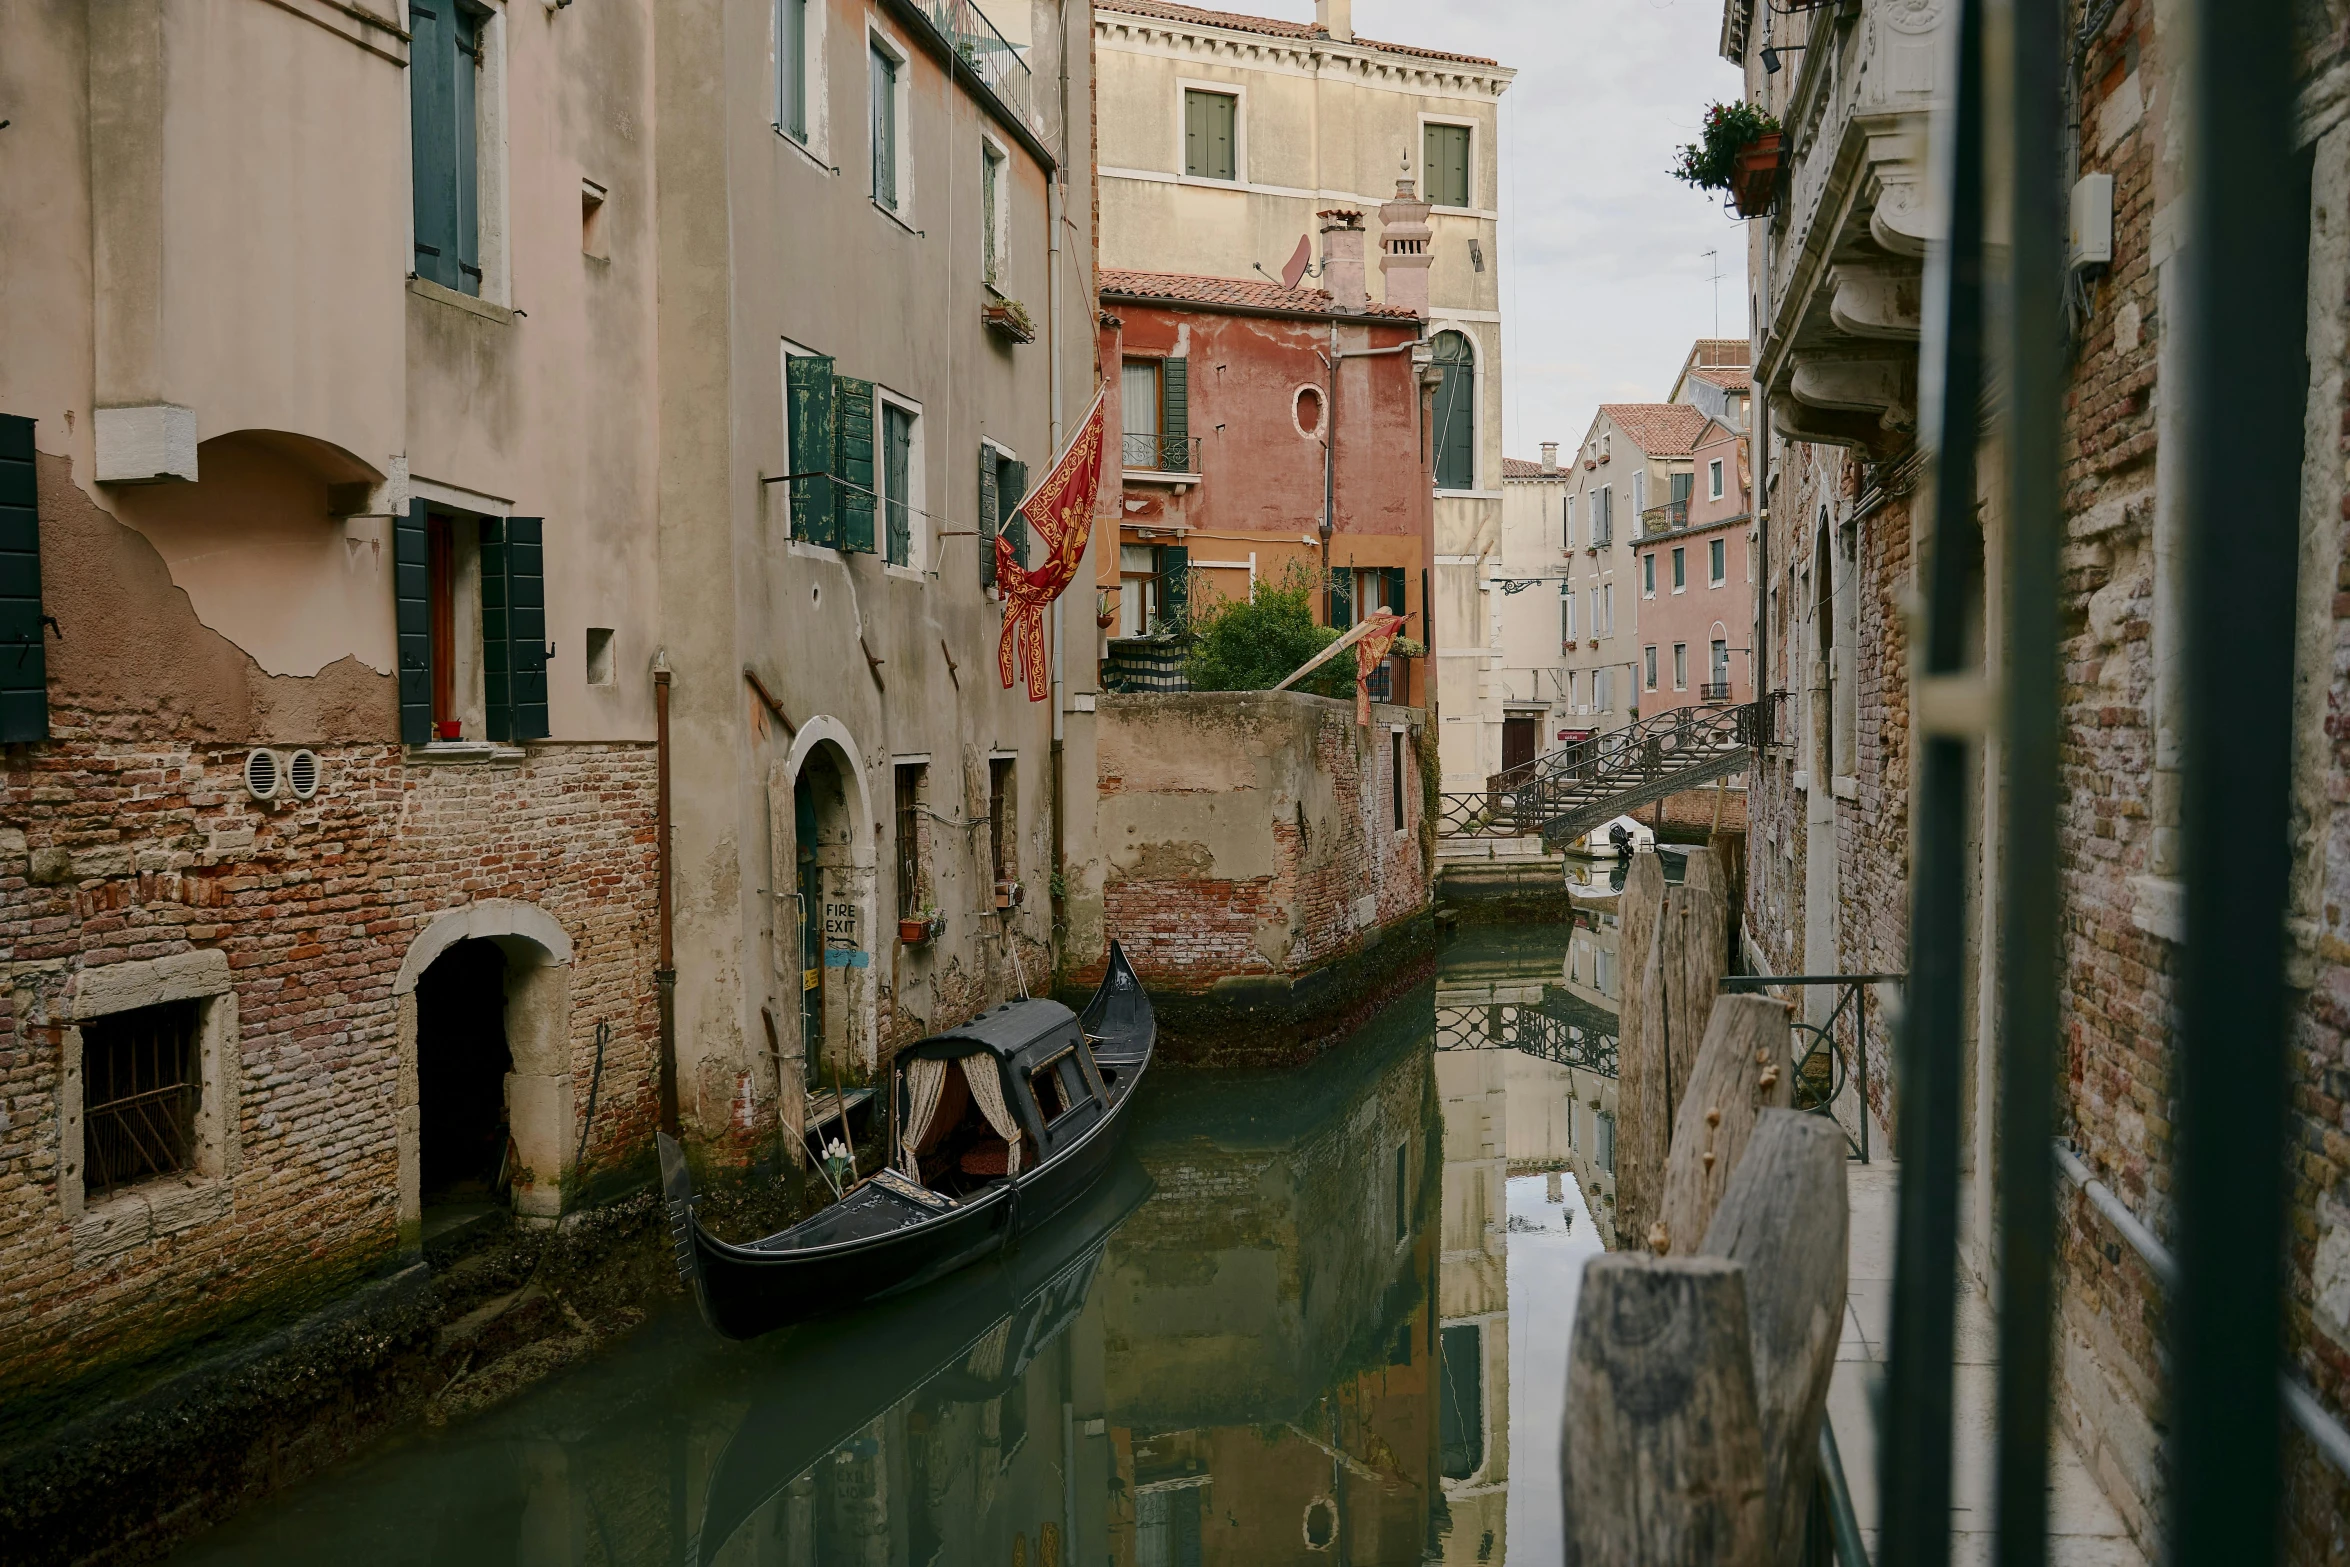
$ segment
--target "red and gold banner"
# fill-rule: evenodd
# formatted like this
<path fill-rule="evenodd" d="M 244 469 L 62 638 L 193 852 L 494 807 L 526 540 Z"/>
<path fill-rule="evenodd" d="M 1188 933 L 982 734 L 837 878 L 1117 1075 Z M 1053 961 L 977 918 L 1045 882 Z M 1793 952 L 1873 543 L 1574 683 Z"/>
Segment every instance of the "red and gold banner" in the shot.
<path fill-rule="evenodd" d="M 999 675 L 1005 689 L 1014 686 L 1017 672 L 1025 676 L 1029 699 L 1042 702 L 1050 697 L 1050 658 L 1045 639 L 1044 611 L 1075 579 L 1088 541 L 1100 478 L 1104 433 L 1104 397 L 1100 393 L 1061 456 L 1018 507 L 1043 547 L 1042 563 L 1031 569 L 1015 557 L 1010 539 L 999 534 L 995 541 L 998 586 L 1005 598 L 1005 614 L 998 652 Z"/>
<path fill-rule="evenodd" d="M 1359 727 L 1368 727 L 1371 722 L 1368 678 L 1386 657 L 1403 629 L 1405 616 L 1382 610 L 1367 619 L 1372 627 L 1354 645 L 1357 672 L 1356 691 Z"/>

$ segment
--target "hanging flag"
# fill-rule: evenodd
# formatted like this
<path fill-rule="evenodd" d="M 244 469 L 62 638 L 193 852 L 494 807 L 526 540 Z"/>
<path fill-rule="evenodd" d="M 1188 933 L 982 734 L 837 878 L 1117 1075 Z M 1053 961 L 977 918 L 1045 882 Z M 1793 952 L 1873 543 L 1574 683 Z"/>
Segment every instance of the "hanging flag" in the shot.
<path fill-rule="evenodd" d="M 1356 642 L 1354 648 L 1357 671 L 1356 688 L 1358 727 L 1368 727 L 1371 722 L 1368 678 L 1386 657 L 1403 629 L 1405 617 L 1397 613 L 1382 611 L 1370 618 L 1374 628 Z"/>
<path fill-rule="evenodd" d="M 1032 569 L 1015 557 L 1011 539 L 1000 533 L 996 539 L 997 581 L 1006 605 L 998 656 L 1001 685 L 1011 689 L 1018 673 L 1025 675 L 1029 699 L 1042 702 L 1050 696 L 1050 662 L 1045 642 L 1044 611 L 1076 578 L 1089 537 L 1100 476 L 1104 430 L 1104 396 L 1100 393 L 1056 462 L 1018 507 L 1044 548 L 1044 560 Z"/>

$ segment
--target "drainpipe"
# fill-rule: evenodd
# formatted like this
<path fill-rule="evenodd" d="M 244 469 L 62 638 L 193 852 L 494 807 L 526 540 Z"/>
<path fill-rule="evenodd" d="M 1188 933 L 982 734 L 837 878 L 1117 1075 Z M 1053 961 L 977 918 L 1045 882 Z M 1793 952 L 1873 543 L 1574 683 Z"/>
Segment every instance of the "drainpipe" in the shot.
<path fill-rule="evenodd" d="M 1064 733 L 1066 700 L 1065 687 L 1066 600 L 1073 582 L 1053 599 L 1050 743 L 1051 773 L 1051 881 L 1047 884 L 1051 927 L 1060 928 L 1066 917 L 1063 897 L 1050 889 L 1065 887 L 1065 807 L 1067 787 Z M 1048 250 L 1048 313 L 1050 404 L 1052 431 L 1050 451 L 1057 459 L 1063 436 L 1064 382 L 1062 312 L 1063 259 L 1062 228 L 1065 205 L 1065 171 L 1048 182 L 1048 221 L 1051 229 Z M 1065 150 L 1066 146 L 1066 21 L 1064 17 L 1061 82 Z M 1047 945 L 1057 975 L 1061 954 L 1049 928 Z"/>
<path fill-rule="evenodd" d="M 674 1137 L 679 1132 L 674 996 L 676 977 L 673 956 L 672 909 L 672 848 L 669 701 L 672 676 L 664 649 L 657 651 L 653 672 L 656 713 L 657 802 L 656 806 L 658 955 L 655 977 L 658 1005 L 659 1055 L 658 1112 L 660 1129 Z"/>

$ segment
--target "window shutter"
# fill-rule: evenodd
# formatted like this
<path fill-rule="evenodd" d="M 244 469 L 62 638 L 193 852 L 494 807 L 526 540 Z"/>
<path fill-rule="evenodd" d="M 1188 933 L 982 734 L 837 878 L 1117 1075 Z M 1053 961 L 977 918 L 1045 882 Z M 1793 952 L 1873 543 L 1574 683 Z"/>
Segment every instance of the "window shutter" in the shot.
<path fill-rule="evenodd" d="M 882 411 L 886 518 L 886 559 L 890 564 L 904 566 L 910 564 L 912 517 L 910 504 L 912 417 L 900 408 L 885 405 Z"/>
<path fill-rule="evenodd" d="M 1677 504 L 1685 502 L 1690 498 L 1694 475 L 1687 473 L 1675 473 L 1670 476 L 1670 501 Z"/>
<path fill-rule="evenodd" d="M 29 417 L 0 415 L 0 742 L 21 743 L 48 738 L 34 432 L 35 421 Z"/>
<path fill-rule="evenodd" d="M 1238 177 L 1235 140 L 1237 99 L 1228 95 L 1212 94 L 1208 96 L 1208 138 L 1209 174 L 1215 178 L 1232 180 Z"/>
<path fill-rule="evenodd" d="M 1343 629 L 1352 625 L 1355 619 L 1353 607 L 1353 569 L 1345 566 L 1330 571 L 1328 624 L 1334 628 Z"/>
<path fill-rule="evenodd" d="M 873 426 L 875 397 L 873 382 L 838 375 L 833 379 L 835 454 L 833 466 L 837 546 L 844 551 L 871 553 L 875 550 L 875 447 Z"/>
<path fill-rule="evenodd" d="M 511 742 L 544 738 L 549 735 L 542 518 L 512 517 L 482 521 L 480 550 L 484 686 L 488 736 L 491 740 Z"/>
<path fill-rule="evenodd" d="M 810 476 L 791 481 L 792 535 L 800 541 L 830 547 L 837 534 L 830 476 L 834 462 L 834 360 L 826 356 L 792 355 L 786 363 L 791 473 Z"/>
<path fill-rule="evenodd" d="M 1163 420 L 1159 468 L 1164 471 L 1179 472 L 1189 471 L 1190 460 L 1188 426 L 1188 359 L 1181 357 L 1169 357 L 1162 362 L 1161 373 L 1162 416 Z"/>
<path fill-rule="evenodd" d="M 453 92 L 448 135 L 454 149 L 455 267 L 457 279 L 451 286 L 476 297 L 482 292 L 478 223 L 479 208 L 476 134 L 481 18 L 457 6 L 453 21 L 453 49 L 443 52 L 449 63 Z"/>
<path fill-rule="evenodd" d="M 426 502 L 412 499 L 406 516 L 394 518 L 394 568 L 398 696 L 400 739 L 404 745 L 424 745 L 432 739 L 433 687 L 429 555 Z"/>
<path fill-rule="evenodd" d="M 1018 509 L 1027 496 L 1027 466 L 1015 459 L 1003 459 L 998 481 L 1001 530 L 1010 540 L 1013 554 L 1023 566 L 1027 566 L 1027 525 L 1025 517 Z"/>
<path fill-rule="evenodd" d="M 998 455 L 993 447 L 983 442 L 979 449 L 979 475 L 977 508 L 980 574 L 983 588 L 992 590 L 997 584 L 997 568 L 994 542 L 1000 527 L 997 476 Z"/>
<path fill-rule="evenodd" d="M 898 206 L 896 168 L 895 64 L 876 47 L 870 50 L 870 78 L 873 200 L 894 213 Z"/>
<path fill-rule="evenodd" d="M 1161 619 L 1171 627 L 1181 627 L 1187 623 L 1189 576 L 1188 548 L 1181 546 L 1164 546 L 1159 549 Z"/>
<path fill-rule="evenodd" d="M 410 60 L 413 214 L 416 276 L 453 288 L 459 287 L 458 254 L 454 85 L 456 51 L 451 12 L 455 0 L 434 0 L 430 6 L 411 0 L 409 14 L 412 37 Z"/>
<path fill-rule="evenodd" d="M 1399 615 L 1403 613 L 1405 606 L 1405 569 L 1398 567 L 1385 568 L 1385 608 Z"/>
<path fill-rule="evenodd" d="M 1206 151 L 1207 132 L 1206 119 L 1206 94 L 1186 90 L 1184 98 L 1185 138 L 1185 172 L 1188 177 L 1203 177 L 1207 171 Z"/>

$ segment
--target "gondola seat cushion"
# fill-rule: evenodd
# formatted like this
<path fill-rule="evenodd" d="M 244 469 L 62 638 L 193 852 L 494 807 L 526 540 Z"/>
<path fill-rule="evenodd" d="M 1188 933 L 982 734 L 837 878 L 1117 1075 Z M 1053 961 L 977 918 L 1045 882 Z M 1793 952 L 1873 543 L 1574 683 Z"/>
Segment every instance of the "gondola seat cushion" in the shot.
<path fill-rule="evenodd" d="M 963 1174 L 978 1177 L 1001 1177 L 1007 1173 L 1009 1146 L 1004 1139 L 990 1137 L 982 1140 L 964 1152 L 959 1162 L 959 1168 Z"/>

